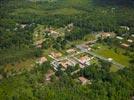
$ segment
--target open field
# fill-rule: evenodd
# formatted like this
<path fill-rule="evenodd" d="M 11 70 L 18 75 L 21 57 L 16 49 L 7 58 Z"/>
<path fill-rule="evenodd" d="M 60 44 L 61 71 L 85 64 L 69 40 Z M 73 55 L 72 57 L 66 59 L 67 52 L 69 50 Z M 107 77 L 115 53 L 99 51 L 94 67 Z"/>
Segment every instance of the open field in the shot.
<path fill-rule="evenodd" d="M 110 69 L 110 72 L 118 72 L 116 71 L 120 70 L 116 65 L 112 65 Z"/>
<path fill-rule="evenodd" d="M 30 70 L 33 68 L 35 63 L 36 59 L 29 59 L 27 60 L 18 62 L 20 63 L 12 64 L 8 64 L 4 66 L 4 72 L 9 73 L 11 73 L 13 70 L 13 72 L 17 72 L 17 73 L 25 69 L 29 71 Z"/>
<path fill-rule="evenodd" d="M 111 58 L 121 64 L 127 66 L 125 67 L 129 66 L 129 62 L 130 58 L 129 57 L 124 55 L 121 53 L 117 53 L 113 50 L 115 49 L 109 49 L 108 46 L 103 45 L 99 44 L 96 45 L 99 47 L 99 48 L 95 50 L 94 51 L 94 52 L 107 58 Z"/>
<path fill-rule="evenodd" d="M 71 15 L 80 14 L 84 13 L 84 11 L 75 9 L 76 8 L 62 8 L 51 10 L 42 10 L 27 8 L 28 9 L 24 8 L 25 9 L 19 8 L 21 9 L 14 10 L 16 11 L 10 14 L 12 15 L 16 15 L 21 14 L 19 15 L 31 14 L 43 16 L 54 15 Z"/>
<path fill-rule="evenodd" d="M 3 51 L 0 52 L 0 59 L 1 57 L 0 62 L 2 64 L 4 63 L 1 61 L 6 61 L 6 65 L 8 62 L 9 61 L 13 63 L 17 62 L 15 61 L 17 60 L 24 59 L 25 61 L 26 58 L 30 58 L 34 55 L 31 54 L 33 54 L 33 50 L 31 49 L 25 48 L 21 48 L 23 49 L 14 49 L 16 50 L 12 49 L 11 49 Z"/>

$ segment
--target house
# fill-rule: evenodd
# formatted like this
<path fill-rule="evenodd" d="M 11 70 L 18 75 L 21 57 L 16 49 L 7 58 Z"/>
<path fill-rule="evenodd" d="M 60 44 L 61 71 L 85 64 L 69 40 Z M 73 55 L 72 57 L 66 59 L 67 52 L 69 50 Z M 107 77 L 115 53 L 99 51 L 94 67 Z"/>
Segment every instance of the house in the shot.
<path fill-rule="evenodd" d="M 134 96 L 133 95 L 131 100 L 134 100 Z"/>
<path fill-rule="evenodd" d="M 73 28 L 74 26 L 73 22 L 72 24 L 71 22 L 69 25 L 68 23 L 68 28 Z"/>
<path fill-rule="evenodd" d="M 100 32 L 99 34 L 102 39 L 104 39 L 110 37 L 112 38 L 115 37 L 115 33 L 113 32 Z"/>
<path fill-rule="evenodd" d="M 91 82 L 87 79 L 84 77 L 80 77 L 78 78 L 82 85 L 91 84 Z"/>
<path fill-rule="evenodd" d="M 129 39 L 128 38 L 127 42 L 132 43 L 133 43 L 133 40 Z"/>
<path fill-rule="evenodd" d="M 50 32 L 50 36 L 52 36 L 54 38 L 61 37 L 59 36 L 64 36 L 64 33 L 62 32 L 51 30 Z"/>
<path fill-rule="evenodd" d="M 44 40 L 39 40 L 34 43 L 34 44 L 37 48 L 41 48 L 42 46 L 42 42 L 43 44 Z"/>
<path fill-rule="evenodd" d="M 77 53 L 77 51 L 75 49 L 71 48 L 72 49 L 68 49 L 66 52 L 70 54 Z"/>
<path fill-rule="evenodd" d="M 52 60 L 51 65 L 55 68 L 53 69 L 57 71 L 59 69 L 57 69 L 59 66 L 59 62 L 57 61 L 53 61 Z"/>
<path fill-rule="evenodd" d="M 130 35 L 133 37 L 134 37 L 134 34 Z"/>
<path fill-rule="evenodd" d="M 128 31 L 131 29 L 127 26 L 121 26 L 119 27 Z"/>
<path fill-rule="evenodd" d="M 41 45 L 37 45 L 36 48 L 42 48 L 42 45 L 40 44 Z"/>
<path fill-rule="evenodd" d="M 47 26 L 44 32 L 44 35 L 48 34 L 47 35 L 52 37 L 55 38 L 62 36 L 64 36 L 64 32 L 59 31 L 63 28 L 57 29 L 57 30 L 51 27 L 48 28 Z"/>
<path fill-rule="evenodd" d="M 73 58 L 69 58 L 69 60 L 74 66 L 79 63 Z"/>
<path fill-rule="evenodd" d="M 69 66 L 74 66 L 72 62 L 68 60 L 62 60 L 64 61 L 60 61 L 59 64 L 62 65 L 63 69 L 62 67 L 62 70 L 66 70 L 68 67 Z"/>
<path fill-rule="evenodd" d="M 63 55 L 59 52 L 52 52 L 51 55 L 53 58 L 58 58 L 62 56 Z"/>
<path fill-rule="evenodd" d="M 42 57 L 38 59 L 37 63 L 41 65 L 42 64 L 47 61 L 47 58 L 43 57 Z"/>
<path fill-rule="evenodd" d="M 128 48 L 130 45 L 123 43 L 120 45 L 125 48 Z"/>
<path fill-rule="evenodd" d="M 21 28 L 23 28 L 23 30 L 26 26 L 26 24 L 21 24 Z"/>
<path fill-rule="evenodd" d="M 87 51 L 91 50 L 91 48 L 87 45 L 81 45 L 81 49 Z"/>
<path fill-rule="evenodd" d="M 124 38 L 119 36 L 115 37 L 120 40 L 123 40 Z"/>
<path fill-rule="evenodd" d="M 79 61 L 82 65 L 87 64 L 85 65 L 90 65 L 89 61 L 94 58 L 91 57 L 91 58 L 87 56 L 83 56 L 79 58 Z"/>
<path fill-rule="evenodd" d="M 45 75 L 45 79 L 46 81 L 50 81 L 51 80 L 51 76 L 55 74 L 56 73 L 52 70 L 48 70 L 47 74 Z"/>
<path fill-rule="evenodd" d="M 84 68 L 85 66 L 89 66 L 91 64 L 90 61 L 91 60 L 95 57 L 90 57 L 86 55 L 85 55 L 83 56 L 82 56 L 78 58 L 75 57 L 75 59 L 79 62 L 80 68 Z"/>
<path fill-rule="evenodd" d="M 105 38 L 110 37 L 110 33 L 104 32 L 102 32 L 100 33 L 101 37 Z"/>
<path fill-rule="evenodd" d="M 35 42 L 35 45 L 39 45 L 43 43 L 43 40 L 39 40 Z"/>

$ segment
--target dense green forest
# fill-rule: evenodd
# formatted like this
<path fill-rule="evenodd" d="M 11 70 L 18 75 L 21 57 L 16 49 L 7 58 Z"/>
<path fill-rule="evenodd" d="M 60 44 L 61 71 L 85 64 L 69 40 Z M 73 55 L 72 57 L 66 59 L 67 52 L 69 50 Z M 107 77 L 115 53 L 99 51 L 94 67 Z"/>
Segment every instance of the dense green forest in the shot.
<path fill-rule="evenodd" d="M 130 68 L 121 70 L 116 73 L 111 73 L 108 71 L 109 69 L 107 64 L 103 63 L 104 66 L 100 67 L 95 65 L 91 65 L 93 66 L 84 69 L 79 73 L 78 74 L 71 77 L 70 76 L 70 75 L 64 72 L 56 72 L 59 74 L 57 74 L 60 79 L 57 80 L 55 76 L 53 76 L 52 82 L 48 84 L 48 83 L 44 81 L 44 73 L 48 70 L 50 66 L 46 62 L 45 64 L 37 68 L 30 72 L 25 72 L 24 74 L 15 76 L 14 77 L 10 77 L 1 81 L 0 86 L 0 99 L 3 100 L 3 99 L 10 100 L 48 100 L 86 100 L 131 100 L 131 99 L 134 94 L 134 88 L 133 84 L 134 76 L 133 72 L 134 70 L 134 66 L 130 66 Z M 74 81 L 74 80 L 78 75 L 82 75 L 86 77 L 91 80 L 92 80 L 92 85 L 89 85 L 83 86 Z"/>
<path fill-rule="evenodd" d="M 100 0 L 95 0 L 94 1 L 98 3 L 96 4 L 103 5 L 115 5 L 122 6 L 133 7 L 134 5 L 134 1 L 132 0 L 102 0 L 104 1 Z"/>
<path fill-rule="evenodd" d="M 0 100 L 77 100 L 130 100 L 134 95 L 134 73 L 133 58 L 130 62 L 130 66 L 116 72 L 110 72 L 110 65 L 100 60 L 100 66 L 94 64 L 89 67 L 83 69 L 78 73 L 73 76 L 69 75 L 70 68 L 65 73 L 60 70 L 53 76 L 51 81 L 49 84 L 44 81 L 44 76 L 48 70 L 52 68 L 49 61 L 40 66 L 36 65 L 31 71 L 23 70 L 23 74 L 8 76 L 4 68 L 7 64 L 14 66 L 14 65 L 32 58 L 33 59 L 40 57 L 44 48 L 48 48 L 52 45 L 53 48 L 60 50 L 64 49 L 67 42 L 65 41 L 73 41 L 81 39 L 86 35 L 92 33 L 100 31 L 115 32 L 120 35 L 127 31 L 120 28 L 120 26 L 127 26 L 131 29 L 127 32 L 128 36 L 134 34 L 134 0 L 0 0 L 0 77 L 4 78 L 0 80 Z M 63 27 L 71 23 L 74 23 L 75 29 L 63 37 L 65 38 L 50 39 L 50 42 L 45 42 L 43 49 L 38 49 L 33 46 L 33 37 L 34 29 L 40 24 L 46 26 L 51 26 L 57 28 Z M 73 80 L 78 76 L 83 76 L 92 81 L 92 84 L 83 86 L 79 84 Z M 116 44 L 116 41 L 112 44 Z M 133 46 L 131 51 L 133 52 Z M 59 43 L 61 45 L 58 47 Z"/>

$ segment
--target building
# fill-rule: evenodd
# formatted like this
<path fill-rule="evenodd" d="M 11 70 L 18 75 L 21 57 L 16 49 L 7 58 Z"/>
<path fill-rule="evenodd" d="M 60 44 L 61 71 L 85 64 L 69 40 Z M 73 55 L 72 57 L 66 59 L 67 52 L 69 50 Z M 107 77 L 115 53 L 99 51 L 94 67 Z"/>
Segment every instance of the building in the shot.
<path fill-rule="evenodd" d="M 68 23 L 68 28 L 73 28 L 74 26 L 73 22 L 72 24 L 71 22 L 69 25 Z"/>
<path fill-rule="evenodd" d="M 52 37 L 55 38 L 62 36 L 64 36 L 64 32 L 61 31 L 62 29 L 63 28 L 55 29 L 51 27 L 46 27 L 44 34 L 44 35 L 48 34 L 47 35 Z"/>
<path fill-rule="evenodd" d="M 73 58 L 69 58 L 69 60 L 74 66 L 79 63 Z"/>
<path fill-rule="evenodd" d="M 100 32 L 99 34 L 100 36 L 98 37 L 101 37 L 103 39 L 110 37 L 111 38 L 113 38 L 117 35 L 113 32 Z"/>
<path fill-rule="evenodd" d="M 77 51 L 73 48 L 69 49 L 66 51 L 66 52 L 70 54 L 77 53 Z"/>
<path fill-rule="evenodd" d="M 21 24 L 21 28 L 24 29 L 26 26 L 26 24 Z"/>
<path fill-rule="evenodd" d="M 133 37 L 134 37 L 134 34 L 130 35 Z"/>
<path fill-rule="evenodd" d="M 90 65 L 90 62 L 89 61 L 94 58 L 92 56 L 91 58 L 87 56 L 83 56 L 79 58 L 79 61 L 82 65 L 87 64 L 85 65 Z"/>
<path fill-rule="evenodd" d="M 81 45 L 81 48 L 79 49 L 83 49 L 81 50 L 88 51 L 92 49 L 87 45 Z"/>
<path fill-rule="evenodd" d="M 128 48 L 130 45 L 123 43 L 120 45 L 125 48 Z"/>
<path fill-rule="evenodd" d="M 44 57 L 42 57 L 38 59 L 37 63 L 41 65 L 42 64 L 48 60 Z"/>
<path fill-rule="evenodd" d="M 57 71 L 59 66 L 59 62 L 57 61 L 52 61 L 51 64 L 54 68 L 55 71 Z"/>
<path fill-rule="evenodd" d="M 119 36 L 115 37 L 120 40 L 123 40 L 124 38 Z"/>
<path fill-rule="evenodd" d="M 45 75 L 45 79 L 46 81 L 50 81 L 51 80 L 51 76 L 55 74 L 56 73 L 52 70 L 48 70 L 47 74 Z"/>
<path fill-rule="evenodd" d="M 127 42 L 132 43 L 133 43 L 133 40 L 129 39 L 128 38 Z"/>
<path fill-rule="evenodd" d="M 70 66 L 74 66 L 74 65 L 71 61 L 67 60 L 62 60 L 64 61 L 60 61 L 59 64 L 60 65 L 63 67 L 61 69 L 64 71 L 65 70 Z"/>
<path fill-rule="evenodd" d="M 59 35 L 60 34 L 56 31 L 52 30 L 50 31 L 50 35 L 54 37 L 58 37 Z"/>
<path fill-rule="evenodd" d="M 53 58 L 58 58 L 62 56 L 63 55 L 59 52 L 52 52 L 51 55 Z"/>
<path fill-rule="evenodd" d="M 121 26 L 119 27 L 128 31 L 131 29 L 127 26 Z"/>
<path fill-rule="evenodd" d="M 36 48 L 42 48 L 42 45 L 40 44 L 41 45 L 37 45 Z"/>
<path fill-rule="evenodd" d="M 78 78 L 80 82 L 82 85 L 91 84 L 90 80 L 89 80 L 84 77 L 80 77 Z"/>
<path fill-rule="evenodd" d="M 39 40 L 35 42 L 34 45 L 38 48 L 42 48 L 42 43 L 43 45 L 44 40 Z"/>
<path fill-rule="evenodd" d="M 91 64 L 90 61 L 91 60 L 95 57 L 90 57 L 86 55 L 83 56 L 79 57 L 74 57 L 74 59 L 78 62 L 79 62 L 80 69 L 81 68 L 83 68 L 90 65 Z"/>
<path fill-rule="evenodd" d="M 62 32 L 51 30 L 49 34 L 51 37 L 56 38 L 62 36 L 64 36 L 64 33 Z"/>

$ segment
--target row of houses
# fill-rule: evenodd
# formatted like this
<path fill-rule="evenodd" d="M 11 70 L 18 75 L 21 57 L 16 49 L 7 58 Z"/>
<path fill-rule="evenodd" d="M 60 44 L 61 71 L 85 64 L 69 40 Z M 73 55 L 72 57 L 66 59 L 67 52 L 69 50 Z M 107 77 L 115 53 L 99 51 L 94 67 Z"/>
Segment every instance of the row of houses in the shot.
<path fill-rule="evenodd" d="M 98 32 L 100 33 L 96 36 L 103 38 L 102 39 L 108 38 L 108 37 L 112 38 L 117 37 L 115 38 L 119 40 L 119 41 L 123 41 L 125 38 L 121 36 L 115 36 L 117 35 L 113 32 Z M 134 36 L 132 33 L 131 37 L 133 37 L 126 40 L 127 41 L 123 43 L 121 42 L 120 42 L 121 44 L 120 43 L 121 47 L 127 48 L 131 46 L 130 45 L 133 43 L 133 39 L 132 39 Z M 121 28 L 125 28 L 125 29 L 129 30 L 129 27 L 123 26 L 121 26 Z"/>
<path fill-rule="evenodd" d="M 55 59 L 51 64 L 53 65 L 55 70 L 58 70 L 56 69 L 60 66 L 63 68 L 61 68 L 64 72 L 68 67 L 72 67 L 76 65 L 77 64 L 79 64 L 80 68 L 84 68 L 85 66 L 89 66 L 90 65 L 90 61 L 95 57 L 90 56 L 87 54 L 76 56 L 78 55 L 74 56 L 66 57 L 61 58 L 61 55 L 60 53 L 60 57 L 61 59 L 60 60 L 58 59 L 59 58 L 59 55 L 58 57 L 53 55 L 50 55 L 51 58 Z M 71 49 L 69 51 L 71 50 L 71 54 L 72 52 L 73 51 L 75 54 L 75 52 L 79 52 L 77 51 L 74 52 L 74 50 Z"/>
<path fill-rule="evenodd" d="M 120 42 L 120 46 L 124 48 L 126 48 L 130 47 L 130 46 L 133 42 L 133 40 L 129 38 L 130 39 L 125 40 L 125 38 L 120 36 L 116 36 L 116 40 L 117 38 Z"/>

